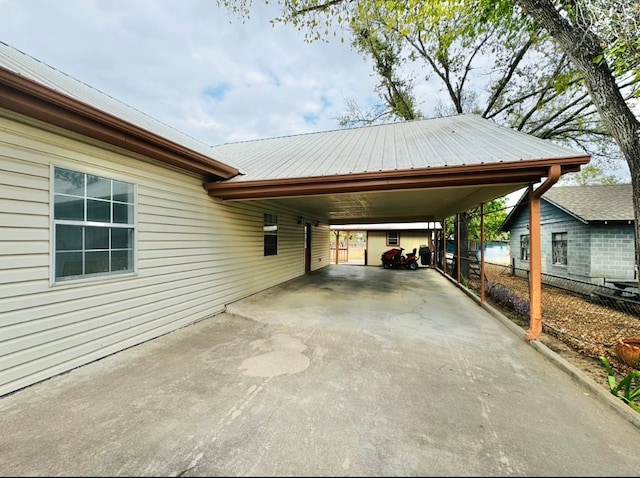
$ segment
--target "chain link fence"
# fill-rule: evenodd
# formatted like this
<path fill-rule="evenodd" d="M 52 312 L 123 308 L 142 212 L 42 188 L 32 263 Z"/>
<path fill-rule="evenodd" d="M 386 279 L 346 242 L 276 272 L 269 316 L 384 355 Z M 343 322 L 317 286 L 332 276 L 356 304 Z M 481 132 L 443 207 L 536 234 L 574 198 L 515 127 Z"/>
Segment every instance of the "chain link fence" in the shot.
<path fill-rule="evenodd" d="M 588 356 L 596 358 L 601 355 L 614 356 L 615 343 L 619 337 L 636 337 L 640 329 L 640 298 L 637 293 L 637 289 L 616 287 L 612 284 L 600 285 L 546 274 L 542 274 L 542 315 L 543 331 L 555 337 Z M 509 313 L 513 317 L 519 318 L 521 323 L 529 323 L 529 271 L 504 264 L 484 263 L 484 292 L 486 301 Z M 481 270 L 479 261 L 474 254 L 460 260 L 460 282 L 479 297 L 481 293 Z M 456 280 L 458 271 L 457 256 L 451 255 L 444 271 Z"/>

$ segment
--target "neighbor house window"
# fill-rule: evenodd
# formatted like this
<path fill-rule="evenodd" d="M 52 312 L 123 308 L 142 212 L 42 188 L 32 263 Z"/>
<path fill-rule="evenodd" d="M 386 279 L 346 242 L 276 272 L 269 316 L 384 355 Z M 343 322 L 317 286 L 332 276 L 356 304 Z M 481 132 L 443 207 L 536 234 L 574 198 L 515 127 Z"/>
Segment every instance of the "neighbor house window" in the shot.
<path fill-rule="evenodd" d="M 387 232 L 387 246 L 398 246 L 399 244 L 399 233 L 397 232 Z"/>
<path fill-rule="evenodd" d="M 134 251 L 135 223 L 134 219 L 135 197 L 133 184 L 94 175 L 56 167 L 54 171 L 54 203 L 53 207 L 54 249 L 54 268 L 56 281 L 128 273 L 134 271 Z"/>
<path fill-rule="evenodd" d="M 528 234 L 524 235 L 520 235 L 520 259 L 526 261 L 530 260 L 529 259 L 529 235 Z"/>
<path fill-rule="evenodd" d="M 263 227 L 264 237 L 264 256 L 277 255 L 278 247 L 278 228 L 277 215 L 264 213 L 264 223 Z"/>
<path fill-rule="evenodd" d="M 552 239 L 553 265 L 567 265 L 567 232 L 561 233 L 552 233 Z"/>

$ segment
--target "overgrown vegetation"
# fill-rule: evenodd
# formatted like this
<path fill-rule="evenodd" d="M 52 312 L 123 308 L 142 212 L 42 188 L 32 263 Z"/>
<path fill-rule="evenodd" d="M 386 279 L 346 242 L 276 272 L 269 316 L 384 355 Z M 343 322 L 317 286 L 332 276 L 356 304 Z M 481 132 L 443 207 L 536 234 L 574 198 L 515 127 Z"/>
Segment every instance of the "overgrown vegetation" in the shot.
<path fill-rule="evenodd" d="M 529 300 L 523 298 L 517 294 L 511 291 L 505 286 L 499 283 L 489 284 L 485 291 L 489 298 L 517 313 L 521 314 L 525 317 L 529 315 Z"/>

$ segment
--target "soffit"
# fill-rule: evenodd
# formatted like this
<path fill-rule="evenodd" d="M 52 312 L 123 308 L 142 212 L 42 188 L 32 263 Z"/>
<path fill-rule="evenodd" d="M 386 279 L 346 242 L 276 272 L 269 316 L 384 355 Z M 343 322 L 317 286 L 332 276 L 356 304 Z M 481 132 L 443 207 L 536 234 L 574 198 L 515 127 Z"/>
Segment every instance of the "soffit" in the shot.
<path fill-rule="evenodd" d="M 505 184 L 501 185 L 492 185 L 457 187 L 350 193 L 296 197 L 273 199 L 274 203 L 297 210 L 306 212 L 310 218 L 321 218 L 329 224 L 337 225 L 346 224 L 394 222 L 438 221 L 453 214 L 471 209 L 477 205 L 504 196 L 525 186 L 521 184 Z"/>

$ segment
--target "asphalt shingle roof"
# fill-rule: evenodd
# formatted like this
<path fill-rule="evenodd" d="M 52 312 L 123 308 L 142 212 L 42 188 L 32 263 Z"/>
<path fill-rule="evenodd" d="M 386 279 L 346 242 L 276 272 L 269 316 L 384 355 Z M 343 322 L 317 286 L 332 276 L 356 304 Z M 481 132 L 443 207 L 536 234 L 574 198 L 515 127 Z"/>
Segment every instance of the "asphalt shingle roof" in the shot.
<path fill-rule="evenodd" d="M 623 221 L 634 220 L 634 214 L 631 184 L 616 184 L 612 185 L 559 186 L 552 187 L 543 195 L 544 199 L 582 220 L 586 222 L 599 221 Z"/>

